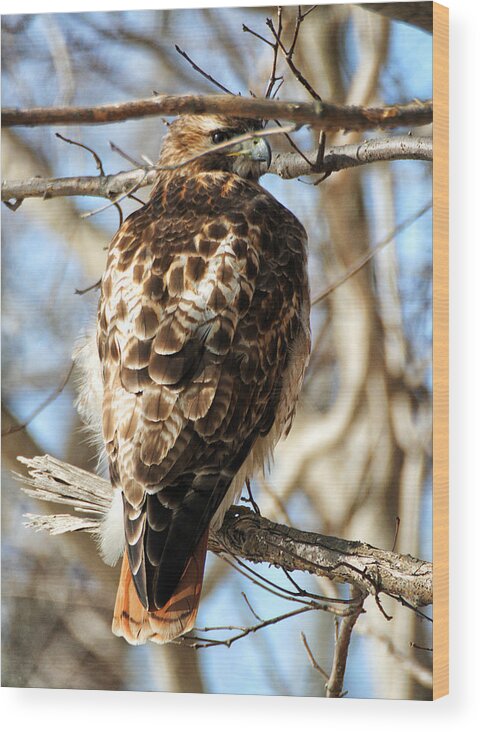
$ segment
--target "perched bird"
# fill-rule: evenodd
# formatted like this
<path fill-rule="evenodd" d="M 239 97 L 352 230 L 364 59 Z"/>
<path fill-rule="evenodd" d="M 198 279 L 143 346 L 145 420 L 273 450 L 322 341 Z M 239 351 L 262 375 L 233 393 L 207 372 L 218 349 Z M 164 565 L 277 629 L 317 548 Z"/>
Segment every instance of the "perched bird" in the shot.
<path fill-rule="evenodd" d="M 265 464 L 281 435 L 289 431 L 310 350 L 309 295 L 306 269 L 306 232 L 295 216 L 259 185 L 258 179 L 268 168 L 272 155 L 266 139 L 258 136 L 260 121 L 214 116 L 184 116 L 170 124 L 161 150 L 156 181 L 148 202 L 127 218 L 111 242 L 99 300 L 96 349 L 87 343 L 78 350 L 78 359 L 87 373 L 79 399 L 80 407 L 90 424 L 101 425 L 114 496 L 112 507 L 102 526 L 101 550 L 111 564 L 124 554 L 112 629 L 130 643 L 167 642 L 191 630 L 195 622 L 201 591 L 209 530 L 220 526 L 227 508 L 239 498 L 244 482 Z M 245 140 L 229 147 L 222 144 L 240 135 Z M 245 142 L 246 133 L 258 134 Z"/>

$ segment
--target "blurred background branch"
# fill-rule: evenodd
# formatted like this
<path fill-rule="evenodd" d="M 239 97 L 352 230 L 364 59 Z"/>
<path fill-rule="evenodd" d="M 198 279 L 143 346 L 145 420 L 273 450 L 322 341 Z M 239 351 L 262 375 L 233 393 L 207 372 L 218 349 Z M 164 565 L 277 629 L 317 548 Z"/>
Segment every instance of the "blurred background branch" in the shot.
<path fill-rule="evenodd" d="M 432 2 L 391 2 L 389 3 L 364 3 L 360 6 L 372 12 L 378 13 L 393 20 L 398 20 L 410 24 L 432 34 L 433 18 Z"/>

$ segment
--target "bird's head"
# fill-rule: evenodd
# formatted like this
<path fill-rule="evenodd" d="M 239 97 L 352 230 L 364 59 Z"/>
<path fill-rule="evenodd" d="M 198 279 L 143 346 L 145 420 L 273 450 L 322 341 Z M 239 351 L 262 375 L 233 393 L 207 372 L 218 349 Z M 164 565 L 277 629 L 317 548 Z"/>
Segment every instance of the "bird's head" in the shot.
<path fill-rule="evenodd" d="M 197 172 L 206 171 L 226 171 L 235 173 L 244 178 L 256 180 L 268 170 L 271 160 L 271 148 L 264 137 L 251 137 L 226 148 L 226 144 L 236 138 L 260 131 L 262 127 L 262 121 L 220 116 L 191 116 L 181 116 L 170 124 L 162 146 L 159 161 L 159 168 L 180 170 L 188 165 L 188 170 Z M 180 165 L 188 161 L 185 166 Z"/>

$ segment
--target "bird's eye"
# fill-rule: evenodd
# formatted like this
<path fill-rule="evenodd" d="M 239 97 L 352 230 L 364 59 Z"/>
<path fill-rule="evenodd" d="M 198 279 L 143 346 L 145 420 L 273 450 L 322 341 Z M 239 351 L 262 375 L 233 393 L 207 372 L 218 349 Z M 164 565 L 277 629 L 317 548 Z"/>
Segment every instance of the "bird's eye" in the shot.
<path fill-rule="evenodd" d="M 213 143 L 215 144 L 219 144 L 229 139 L 229 135 L 227 131 L 223 130 L 218 130 L 214 132 L 213 131 L 211 138 Z"/>

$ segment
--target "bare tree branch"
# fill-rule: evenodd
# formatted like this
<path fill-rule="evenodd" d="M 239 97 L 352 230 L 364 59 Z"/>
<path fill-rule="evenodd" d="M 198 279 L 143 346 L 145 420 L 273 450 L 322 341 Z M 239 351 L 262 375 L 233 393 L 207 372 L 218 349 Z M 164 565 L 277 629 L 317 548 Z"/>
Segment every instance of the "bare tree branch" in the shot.
<path fill-rule="evenodd" d="M 342 170 L 376 162 L 384 162 L 409 159 L 429 161 L 433 161 L 433 150 L 432 137 L 415 137 L 408 135 L 402 135 L 368 140 L 358 143 L 332 147 L 324 153 L 319 164 L 317 151 L 305 154 L 306 160 L 300 155 L 288 153 L 274 155 L 269 171 L 278 175 L 284 179 L 291 179 L 312 174 L 329 174 Z"/>
<path fill-rule="evenodd" d="M 301 14 L 300 6 L 298 6 L 295 26 L 293 38 L 290 47 L 287 49 L 281 39 L 281 14 L 279 20 L 279 26 L 277 31 L 271 18 L 267 18 L 266 23 L 277 43 L 290 70 L 298 81 L 307 91 L 310 96 L 316 101 L 321 103 L 322 101 L 320 96 L 298 68 L 293 61 L 293 58 L 300 28 L 305 16 Z"/>
<path fill-rule="evenodd" d="M 2 112 L 2 127 L 78 124 L 102 124 L 160 115 L 175 116 L 185 114 L 196 114 L 200 115 L 223 114 L 246 118 L 273 119 L 284 119 L 303 124 L 309 124 L 316 128 L 328 131 L 349 130 L 366 130 L 378 128 L 408 127 L 429 124 L 433 118 L 433 102 L 415 100 L 408 103 L 372 108 L 357 106 L 344 106 L 317 100 L 310 102 L 292 102 L 270 99 L 251 98 L 227 95 L 160 95 L 135 101 L 89 107 L 41 107 L 29 109 L 5 108 Z"/>
<path fill-rule="evenodd" d="M 66 137 L 59 133 L 55 133 L 55 136 L 67 143 L 81 148 L 91 153 L 94 159 L 99 175 L 105 176 L 105 172 L 102 160 L 96 152 L 91 148 L 84 144 Z M 113 204 L 116 208 L 119 214 L 119 226 L 121 226 L 123 222 L 123 213 L 121 208 L 118 203 L 114 202 Z"/>
<path fill-rule="evenodd" d="M 224 646 L 230 648 L 233 643 L 243 638 L 264 628 L 281 622 L 289 618 L 317 609 L 313 604 L 300 607 L 288 612 L 259 622 L 255 625 L 249 626 L 225 626 L 198 628 L 194 628 L 191 635 L 180 637 L 171 642 L 178 645 L 186 645 L 196 650 L 209 647 Z M 239 631 L 226 639 L 218 639 L 198 636 L 194 633 L 201 632 L 211 632 L 214 631 Z"/>
<path fill-rule="evenodd" d="M 223 85 L 212 76 L 205 71 L 189 57 L 190 56 L 177 45 L 179 44 L 175 44 L 175 49 L 192 67 L 196 71 L 213 84 L 227 94 L 232 95 L 233 93 L 228 88 Z"/>
<path fill-rule="evenodd" d="M 413 159 L 431 161 L 433 156 L 432 138 L 426 137 L 416 137 L 403 135 L 364 141 L 364 143 L 333 147 L 325 153 L 320 169 L 316 163 L 316 151 L 303 156 L 298 154 L 286 153 L 274 155 L 268 172 L 278 175 L 284 179 L 292 179 L 301 176 L 328 172 L 329 173 L 375 162 Z M 111 175 L 85 176 L 62 178 L 46 178 L 34 177 L 20 181 L 2 181 L 2 201 L 10 204 L 21 201 L 26 198 L 50 198 L 74 196 L 88 196 L 110 198 L 131 191 L 138 183 L 138 187 L 151 185 L 156 177 L 156 168 L 139 168 Z"/>
<path fill-rule="evenodd" d="M 272 522 L 243 507 L 236 506 L 229 510 L 221 530 L 209 539 L 209 549 L 219 554 L 226 552 L 253 562 L 266 562 L 290 571 L 299 570 L 352 585 L 358 592 L 375 596 L 382 592 L 413 608 L 432 604 L 432 567 L 430 563 L 411 557 L 376 548 L 362 542 L 351 541 L 304 531 Z M 95 533 L 104 514 L 110 504 L 112 492 L 110 482 L 47 455 L 31 459 L 19 458 L 29 469 L 29 478 L 21 480 L 27 485 L 21 487 L 27 494 L 36 498 L 74 506 L 76 510 L 88 515 L 83 519 L 75 515 L 69 527 L 68 515 L 29 517 L 29 526 L 57 533 L 72 530 L 84 530 Z"/>
<path fill-rule="evenodd" d="M 363 601 L 358 606 L 356 612 L 349 616 L 342 618 L 339 625 L 335 641 L 335 647 L 331 673 L 328 681 L 326 685 L 326 696 L 329 698 L 338 698 L 347 694 L 343 690 L 343 684 L 351 636 L 355 624 L 359 616 L 363 611 Z"/>

